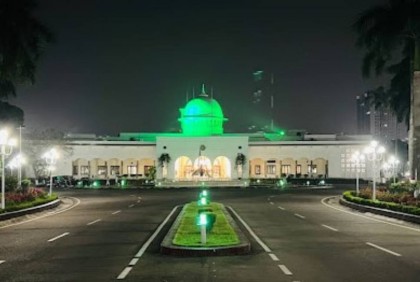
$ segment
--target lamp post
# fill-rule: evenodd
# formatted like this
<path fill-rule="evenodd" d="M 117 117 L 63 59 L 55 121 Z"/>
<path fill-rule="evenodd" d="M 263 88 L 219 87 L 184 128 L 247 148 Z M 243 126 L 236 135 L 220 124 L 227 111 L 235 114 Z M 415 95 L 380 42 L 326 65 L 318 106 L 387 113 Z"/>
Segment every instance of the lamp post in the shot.
<path fill-rule="evenodd" d="M 20 125 L 19 128 L 19 158 L 18 175 L 18 188 L 21 188 L 22 186 L 22 151 L 22 129 L 26 127 L 24 125 Z"/>
<path fill-rule="evenodd" d="M 21 156 L 23 155 L 18 154 L 8 163 L 8 167 L 11 169 L 20 168 L 22 164 L 26 163 L 25 162 L 25 159 Z"/>
<path fill-rule="evenodd" d="M 383 146 L 379 146 L 379 143 L 376 141 L 372 141 L 369 146 L 365 148 L 364 152 L 367 157 L 372 163 L 372 184 L 373 182 L 372 189 L 372 200 L 376 200 L 376 162 L 381 160 L 384 152 L 385 152 L 385 148 Z"/>
<path fill-rule="evenodd" d="M 2 195 L 1 206 L 2 209 L 5 209 L 5 157 L 10 155 L 12 152 L 16 142 L 14 139 L 9 139 L 8 133 L 7 130 L 3 129 L 1 130 L 0 131 L 0 152 L 1 156 L 2 172 L 1 191 Z"/>
<path fill-rule="evenodd" d="M 354 162 L 356 170 L 356 193 L 359 194 L 359 177 L 360 167 L 360 163 L 365 160 L 365 155 L 362 154 L 358 151 L 357 151 L 352 155 L 352 159 L 350 159 Z"/>
<path fill-rule="evenodd" d="M 54 168 L 54 164 L 55 165 L 58 158 L 58 154 L 56 150 L 53 148 L 44 154 L 43 157 L 45 160 L 48 166 L 48 169 L 50 173 L 50 184 L 49 191 L 48 195 L 51 196 L 52 194 L 52 187 L 53 183 L 52 176 L 52 172 Z"/>
<path fill-rule="evenodd" d="M 388 163 L 390 166 L 392 170 L 393 183 L 395 184 L 396 182 L 395 172 L 395 168 L 399 165 L 399 160 L 393 156 L 391 156 L 388 161 Z"/>

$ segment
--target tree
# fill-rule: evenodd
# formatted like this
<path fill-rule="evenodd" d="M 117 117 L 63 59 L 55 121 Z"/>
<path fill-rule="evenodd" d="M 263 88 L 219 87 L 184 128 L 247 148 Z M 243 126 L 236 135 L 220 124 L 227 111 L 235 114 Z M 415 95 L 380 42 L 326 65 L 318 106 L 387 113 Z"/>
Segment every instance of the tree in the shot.
<path fill-rule="evenodd" d="M 16 127 L 23 124 L 24 117 L 24 113 L 23 112 L 20 108 L 10 104 L 9 103 L 0 101 L 0 121 L 1 121 L 7 124 L 11 124 L 15 126 Z"/>
<path fill-rule="evenodd" d="M 400 121 L 405 120 L 409 125 L 409 159 L 411 175 L 413 178 L 419 168 L 420 161 L 417 157 L 420 152 L 420 39 L 420 0 L 390 0 L 387 4 L 375 6 L 363 12 L 353 26 L 358 34 L 357 46 L 366 49 L 362 67 L 363 75 L 368 76 L 372 73 L 379 75 L 387 73 L 393 77 L 387 90 L 379 88 L 374 91 L 378 99 L 374 104 L 387 106 L 394 111 Z"/>
<path fill-rule="evenodd" d="M 45 160 L 43 156 L 45 152 L 53 147 L 57 148 L 61 154 L 71 155 L 73 151 L 71 147 L 66 145 L 63 133 L 54 129 L 49 129 L 41 131 L 36 130 L 28 134 L 24 146 L 23 144 L 24 153 L 28 160 L 26 161 L 31 165 L 35 177 L 38 178 L 47 177 L 47 165 Z"/>
<path fill-rule="evenodd" d="M 11 96 L 16 96 L 16 89 L 18 84 L 27 83 L 34 83 L 35 79 L 36 65 L 47 44 L 52 41 L 52 34 L 46 27 L 32 15 L 37 6 L 35 0 L 0 0 L 0 102 L 6 101 Z M 0 119 L 1 121 L 16 120 L 16 113 L 19 113 L 20 126 L 23 121 L 23 111 L 17 107 L 3 104 Z"/>

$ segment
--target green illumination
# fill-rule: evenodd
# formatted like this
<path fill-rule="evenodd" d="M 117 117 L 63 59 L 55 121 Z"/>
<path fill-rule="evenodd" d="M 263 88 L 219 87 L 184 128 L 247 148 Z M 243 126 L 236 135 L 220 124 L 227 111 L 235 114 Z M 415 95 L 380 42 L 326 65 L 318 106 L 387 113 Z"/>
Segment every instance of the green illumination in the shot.
<path fill-rule="evenodd" d="M 198 225 L 203 226 L 201 225 L 206 225 L 208 224 L 207 215 L 204 213 L 200 213 L 199 216 Z"/>
<path fill-rule="evenodd" d="M 228 120 L 224 117 L 222 109 L 218 102 L 206 94 L 203 86 L 202 93 L 198 97 L 191 100 L 186 104 L 185 108 L 180 109 L 181 116 L 178 120 L 181 124 L 183 134 L 188 135 L 210 136 L 223 134 L 223 123 Z"/>
<path fill-rule="evenodd" d="M 92 185 L 95 189 L 96 188 L 100 186 L 100 184 L 98 180 L 95 180 Z"/>
<path fill-rule="evenodd" d="M 200 206 L 207 205 L 208 204 L 208 200 L 204 197 L 201 197 L 198 203 Z"/>
<path fill-rule="evenodd" d="M 122 179 L 121 182 L 121 186 L 124 187 L 127 185 L 127 180 L 126 179 Z"/>

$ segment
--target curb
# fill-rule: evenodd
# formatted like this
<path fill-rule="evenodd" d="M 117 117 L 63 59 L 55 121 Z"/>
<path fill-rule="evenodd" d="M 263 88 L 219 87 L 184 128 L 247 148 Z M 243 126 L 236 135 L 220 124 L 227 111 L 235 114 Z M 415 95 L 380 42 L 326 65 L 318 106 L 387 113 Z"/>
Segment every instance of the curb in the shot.
<path fill-rule="evenodd" d="M 369 212 L 401 220 L 414 223 L 420 224 L 420 216 L 394 211 L 389 210 L 385 209 L 362 205 L 345 200 L 345 199 L 341 196 L 339 200 L 339 203 L 344 206 L 361 211 L 365 212 Z"/>
<path fill-rule="evenodd" d="M 61 204 L 61 200 L 60 199 L 56 199 L 56 200 L 40 205 L 25 209 L 16 211 L 8 212 L 0 214 L 0 221 L 9 219 L 24 215 L 31 214 L 49 209 L 55 208 Z"/>
<path fill-rule="evenodd" d="M 230 214 L 226 210 L 223 206 L 223 210 L 227 219 L 237 234 L 240 240 L 239 244 L 232 246 L 210 247 L 191 247 L 177 246 L 172 244 L 173 239 L 182 217 L 183 210 L 180 212 L 175 221 L 166 235 L 161 244 L 160 252 L 165 255 L 184 256 L 218 256 L 241 255 L 248 254 L 251 250 L 251 246 L 249 241 L 242 231 L 241 231 L 236 223 Z"/>

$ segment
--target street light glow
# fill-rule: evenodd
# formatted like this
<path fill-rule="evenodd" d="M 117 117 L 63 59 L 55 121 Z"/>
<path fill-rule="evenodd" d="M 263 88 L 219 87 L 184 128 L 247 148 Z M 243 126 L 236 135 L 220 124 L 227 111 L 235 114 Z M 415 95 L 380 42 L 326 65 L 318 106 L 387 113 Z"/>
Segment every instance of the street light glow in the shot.
<path fill-rule="evenodd" d="M 6 129 L 2 129 L 1 131 L 0 129 L 0 151 L 2 168 L 1 193 L 1 208 L 5 210 L 5 158 L 6 156 L 10 156 L 16 143 L 16 139 L 9 139 L 9 135 L 7 130 Z"/>

